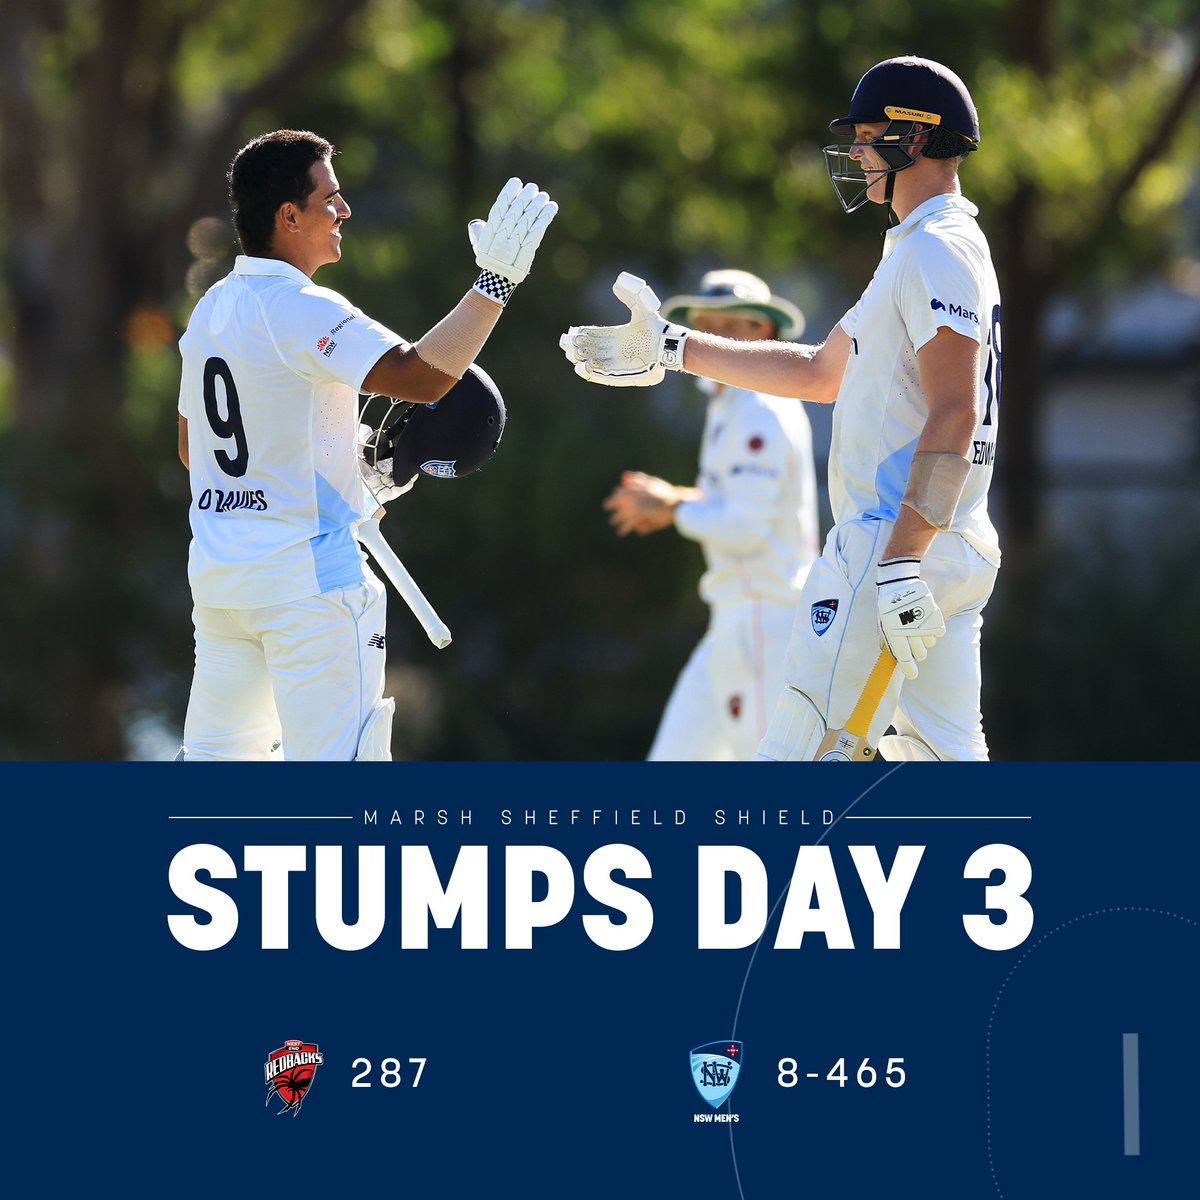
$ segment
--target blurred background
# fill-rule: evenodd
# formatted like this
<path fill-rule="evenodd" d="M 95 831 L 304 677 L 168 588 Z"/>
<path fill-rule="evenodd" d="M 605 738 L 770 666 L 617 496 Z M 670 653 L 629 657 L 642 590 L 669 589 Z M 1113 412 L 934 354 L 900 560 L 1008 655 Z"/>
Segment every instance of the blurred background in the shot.
<path fill-rule="evenodd" d="M 961 174 L 991 242 L 1004 296 L 1005 368 L 993 509 L 1005 560 L 984 627 L 984 722 L 996 760 L 1197 759 L 1200 644 L 1200 24 L 1193 0 L 296 0 L 287 5 L 221 0 L 2 0 L 0 86 L 0 760 L 168 760 L 178 748 L 192 665 L 187 477 L 176 456 L 177 339 L 199 294 L 230 269 L 236 248 L 224 187 L 228 160 L 248 138 L 277 127 L 312 128 L 340 148 L 335 167 L 353 212 L 341 260 L 316 278 L 413 340 L 454 305 L 477 275 L 465 230 L 511 174 L 539 183 L 561 204 L 534 267 L 479 359 L 506 396 L 510 418 L 499 453 L 481 473 L 456 483 L 425 479 L 391 508 L 382 528 L 455 635 L 439 652 L 393 592 L 389 620 L 389 692 L 397 698 L 394 756 L 430 760 L 632 760 L 644 757 L 673 680 L 705 625 L 699 548 L 673 532 L 618 540 L 600 503 L 626 467 L 693 482 L 705 401 L 692 379 L 674 375 L 656 389 L 605 389 L 577 380 L 556 344 L 567 325 L 625 319 L 609 288 L 621 269 L 644 276 L 664 300 L 718 265 L 753 270 L 807 313 L 807 340 L 821 341 L 866 285 L 878 261 L 886 216 L 874 206 L 847 217 L 836 202 L 820 151 L 862 72 L 881 59 L 910 51 L 945 62 L 965 79 L 980 109 L 983 143 Z M 823 477 L 830 412 L 809 405 Z"/>

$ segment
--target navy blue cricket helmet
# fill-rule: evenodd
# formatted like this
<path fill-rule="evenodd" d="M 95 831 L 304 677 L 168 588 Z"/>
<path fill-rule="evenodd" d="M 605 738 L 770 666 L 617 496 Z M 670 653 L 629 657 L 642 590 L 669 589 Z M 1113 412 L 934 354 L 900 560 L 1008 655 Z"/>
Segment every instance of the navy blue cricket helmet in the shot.
<path fill-rule="evenodd" d="M 392 458 L 392 477 L 399 485 L 420 473 L 438 479 L 458 479 L 476 472 L 492 458 L 498 448 L 506 422 L 506 405 L 494 380 L 477 364 L 471 364 L 465 375 L 436 403 L 398 405 L 371 441 L 366 452 L 370 463 Z"/>
<path fill-rule="evenodd" d="M 921 153 L 931 159 L 959 157 L 978 148 L 980 133 L 977 110 L 965 84 L 952 70 L 935 61 L 907 54 L 879 62 L 864 74 L 853 92 L 849 112 L 829 123 L 834 132 L 852 131 L 856 124 L 887 122 L 886 128 L 870 145 L 888 167 L 865 172 L 857 161 L 849 158 L 849 145 L 843 143 L 823 148 L 835 191 L 847 213 L 867 203 L 867 191 L 880 175 L 889 176 L 886 200 L 890 202 L 894 173 L 911 165 L 916 157 L 908 152 L 917 133 L 926 128 L 930 133 Z M 839 184 L 859 184 L 862 190 L 847 198 Z"/>

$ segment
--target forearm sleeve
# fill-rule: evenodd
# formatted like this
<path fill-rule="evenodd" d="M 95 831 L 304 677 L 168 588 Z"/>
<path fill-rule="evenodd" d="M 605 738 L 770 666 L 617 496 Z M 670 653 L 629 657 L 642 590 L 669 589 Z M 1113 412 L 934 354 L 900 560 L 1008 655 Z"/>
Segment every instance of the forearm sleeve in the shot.
<path fill-rule="evenodd" d="M 414 344 L 416 352 L 423 362 L 456 379 L 461 379 L 479 353 L 503 311 L 502 305 L 484 296 L 473 288 L 466 293 L 458 305 Z"/>

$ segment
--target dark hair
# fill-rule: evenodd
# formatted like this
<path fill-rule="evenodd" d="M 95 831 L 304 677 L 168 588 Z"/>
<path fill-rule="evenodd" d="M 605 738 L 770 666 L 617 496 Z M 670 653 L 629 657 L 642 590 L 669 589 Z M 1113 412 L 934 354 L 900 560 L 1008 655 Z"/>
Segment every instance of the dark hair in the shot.
<path fill-rule="evenodd" d="M 236 153 L 228 172 L 229 194 L 236 228 L 243 252 L 252 256 L 265 256 L 270 252 L 274 231 L 275 216 L 280 206 L 290 201 L 303 208 L 314 187 L 308 171 L 317 161 L 329 161 L 336 151 L 330 142 L 309 131 L 295 130 L 278 130 L 252 139 Z"/>

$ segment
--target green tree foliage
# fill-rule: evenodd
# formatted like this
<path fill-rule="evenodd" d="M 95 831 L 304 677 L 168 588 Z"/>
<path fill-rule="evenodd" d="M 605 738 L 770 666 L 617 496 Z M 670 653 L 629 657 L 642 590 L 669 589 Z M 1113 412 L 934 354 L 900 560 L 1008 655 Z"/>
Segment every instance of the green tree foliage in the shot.
<path fill-rule="evenodd" d="M 717 264 L 753 269 L 802 303 L 818 340 L 860 292 L 878 259 L 881 213 L 843 214 L 832 195 L 819 150 L 861 73 L 879 59 L 910 50 L 950 63 L 971 85 L 983 118 L 983 146 L 962 175 L 992 240 L 1006 295 L 1005 469 L 997 502 L 1018 588 L 1037 586 L 1043 569 L 1038 411 L 1050 362 L 1041 337 L 1047 303 L 1066 289 L 1079 296 L 1196 261 L 1196 231 L 1181 202 L 1195 193 L 1197 41 L 1194 7 L 1183 0 L 958 0 L 789 3 L 783 0 L 299 0 L 287 6 L 177 0 L 3 0 L 0 57 L 0 235 L 6 267 L 0 298 L 0 553 L 6 585 L 0 597 L 0 757 L 100 759 L 136 754 L 144 723 L 178 736 L 191 668 L 186 477 L 175 456 L 176 340 L 198 293 L 230 268 L 235 246 L 224 195 L 227 160 L 250 135 L 281 126 L 314 128 L 339 145 L 338 173 L 353 209 L 343 261 L 318 278 L 414 339 L 453 305 L 475 276 L 465 231 L 510 174 L 544 185 L 561 205 L 528 283 L 520 287 L 481 359 L 507 396 L 510 420 L 499 455 L 480 475 L 452 485 L 423 479 L 383 526 L 456 635 L 451 648 L 436 652 L 395 598 L 390 619 L 398 756 L 497 759 L 641 758 L 674 676 L 703 626 L 698 548 L 671 533 L 632 542 L 613 537 L 599 504 L 622 468 L 638 467 L 685 482 L 693 475 L 703 402 L 689 382 L 675 377 L 650 392 L 599 389 L 575 379 L 556 345 L 566 325 L 621 318 L 609 284 L 622 268 L 643 274 L 665 298 Z M 1011 757 L 1023 754 L 1011 691 L 996 690 Z"/>

